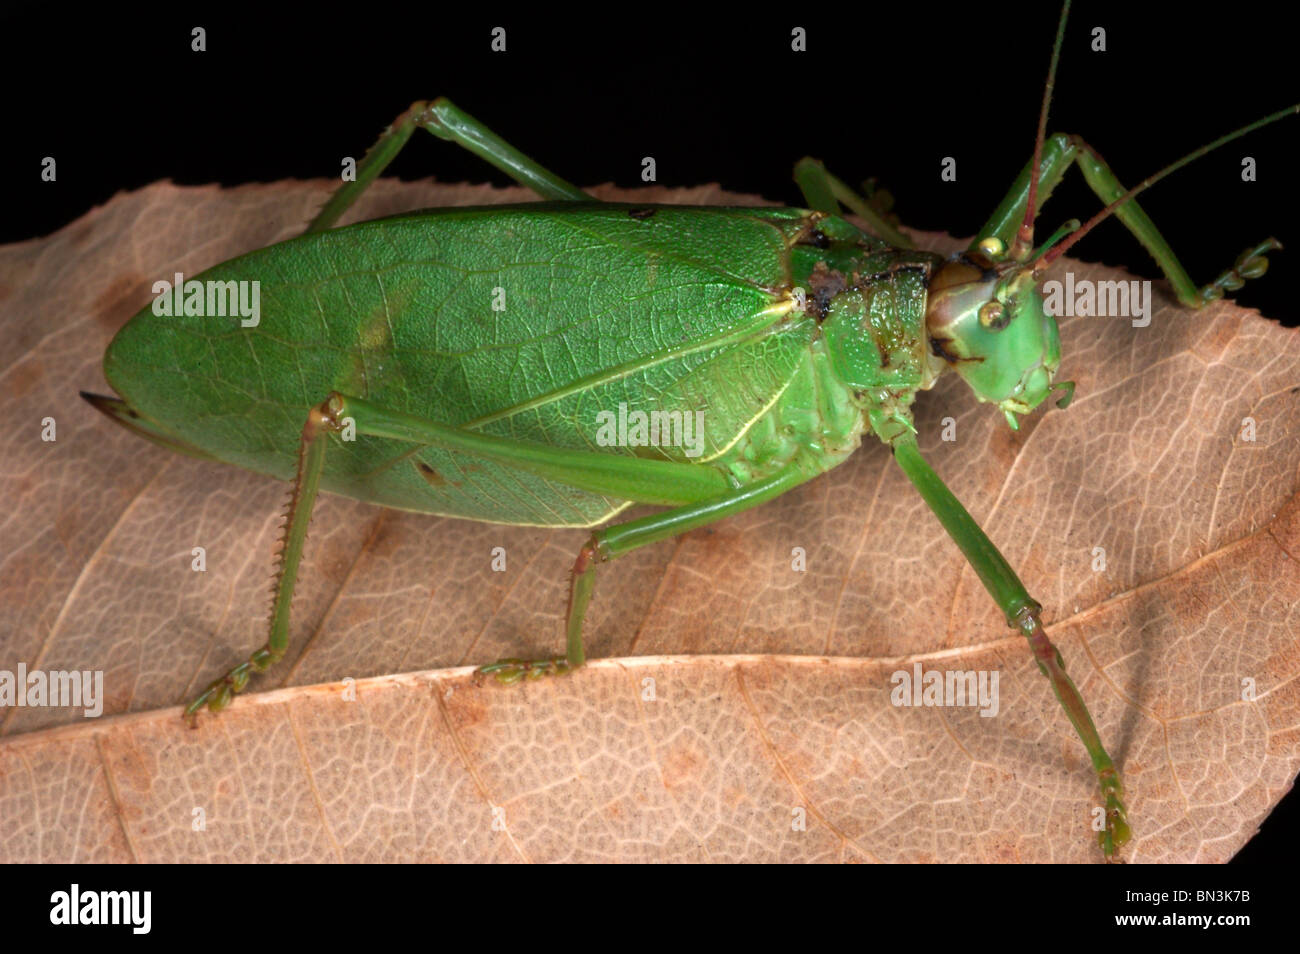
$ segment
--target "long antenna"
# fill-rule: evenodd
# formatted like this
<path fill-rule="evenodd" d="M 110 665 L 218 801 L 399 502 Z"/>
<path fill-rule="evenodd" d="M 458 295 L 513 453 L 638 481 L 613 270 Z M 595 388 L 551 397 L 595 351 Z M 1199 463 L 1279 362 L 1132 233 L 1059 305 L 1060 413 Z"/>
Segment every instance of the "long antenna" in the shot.
<path fill-rule="evenodd" d="M 1012 251 L 1012 257 L 1018 261 L 1022 260 L 1033 246 L 1033 223 L 1036 215 L 1037 195 L 1040 173 L 1040 165 L 1050 104 L 1071 1 L 1064 0 L 1042 99 L 1031 168 L 1025 215 Z"/>
<path fill-rule="evenodd" d="M 1197 149 L 1145 179 L 1092 217 L 1080 228 L 1063 241 L 1041 255 L 1031 268 L 1032 272 L 1040 272 L 1063 254 L 1097 225 L 1116 212 L 1120 207 L 1151 186 L 1173 172 L 1227 143 L 1289 115 L 1300 113 L 1300 104 L 1296 104 L 1273 113 L 1223 136 Z"/>

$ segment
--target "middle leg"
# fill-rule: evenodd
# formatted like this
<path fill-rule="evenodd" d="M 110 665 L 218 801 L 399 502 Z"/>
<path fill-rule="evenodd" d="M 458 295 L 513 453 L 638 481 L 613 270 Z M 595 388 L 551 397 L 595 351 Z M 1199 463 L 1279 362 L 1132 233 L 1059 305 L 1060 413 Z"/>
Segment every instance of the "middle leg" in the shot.
<path fill-rule="evenodd" d="M 766 502 L 814 476 L 793 465 L 772 476 L 699 503 L 688 505 L 596 531 L 581 549 L 573 567 L 566 621 L 566 652 L 564 656 L 533 660 L 509 658 L 478 668 L 476 675 L 490 674 L 504 684 L 551 675 L 564 675 L 583 665 L 586 659 L 582 633 L 586 611 L 594 589 L 596 566 L 639 548 L 714 522 Z"/>
<path fill-rule="evenodd" d="M 563 201 L 596 201 L 591 196 L 532 160 L 444 97 L 428 103 L 416 102 L 386 129 L 357 165 L 355 180 L 342 183 L 305 231 L 311 233 L 328 230 L 381 173 L 406 144 L 415 130 L 420 127 L 440 138 L 454 142 L 484 159 L 522 185 L 529 187 L 544 199 Z"/>
<path fill-rule="evenodd" d="M 896 248 L 911 249 L 916 245 L 886 218 L 887 209 L 860 195 L 826 169 L 821 161 L 805 156 L 796 163 L 794 173 L 796 182 L 809 208 L 837 215 L 841 213 L 840 203 L 866 222 L 871 233 Z"/>

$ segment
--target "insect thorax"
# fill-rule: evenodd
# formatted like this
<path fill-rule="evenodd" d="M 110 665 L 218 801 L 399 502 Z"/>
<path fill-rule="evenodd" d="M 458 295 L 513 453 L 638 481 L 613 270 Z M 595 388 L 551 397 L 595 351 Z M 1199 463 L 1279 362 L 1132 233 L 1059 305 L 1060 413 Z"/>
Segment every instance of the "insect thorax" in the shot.
<path fill-rule="evenodd" d="M 742 482 L 762 478 L 801 457 L 820 472 L 838 465 L 859 446 L 862 433 L 869 428 L 886 441 L 910 427 L 910 406 L 918 389 L 929 387 L 943 366 L 930 355 L 925 326 L 927 290 L 931 270 L 942 258 L 926 253 L 888 249 L 846 255 L 830 252 L 795 271 L 796 280 L 804 280 L 806 303 L 801 320 L 811 322 L 807 355 L 779 397 L 718 461 Z"/>
<path fill-rule="evenodd" d="M 815 284 L 831 280 L 839 289 L 827 304 L 821 329 L 829 370 L 837 382 L 849 392 L 876 434 L 886 442 L 911 427 L 910 407 L 918 390 L 930 387 L 944 366 L 931 355 L 926 327 L 927 291 L 931 274 L 942 258 L 931 253 L 890 249 L 888 253 L 871 255 L 850 271 L 833 269 L 818 262 L 809 278 Z"/>

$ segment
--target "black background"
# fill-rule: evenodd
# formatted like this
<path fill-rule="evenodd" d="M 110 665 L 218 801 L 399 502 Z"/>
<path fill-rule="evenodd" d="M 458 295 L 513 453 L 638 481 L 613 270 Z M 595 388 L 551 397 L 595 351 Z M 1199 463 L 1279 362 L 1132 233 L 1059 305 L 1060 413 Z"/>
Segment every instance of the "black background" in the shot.
<path fill-rule="evenodd" d="M 1030 153 L 1057 12 L 1052 3 L 926 4 L 904 2 L 725 13 L 648 4 L 607 5 L 581 14 L 550 7 L 520 15 L 496 4 L 340 7 L 238 13 L 223 4 L 147 15 L 70 12 L 52 4 L 0 19 L 0 73 L 5 81 L 3 180 L 9 188 L 0 222 L 0 242 L 52 233 L 117 192 L 167 178 L 187 185 L 338 176 L 342 156 L 360 156 L 381 129 L 413 101 L 445 94 L 528 153 L 577 185 L 639 185 L 642 156 L 655 157 L 660 185 L 720 184 L 784 204 L 800 204 L 789 173 L 797 158 L 811 153 L 849 182 L 875 175 L 893 194 L 906 225 L 970 236 L 990 212 Z M 1131 183 L 1220 134 L 1300 99 L 1292 21 L 1286 5 L 1224 4 L 1215 13 L 1182 4 L 1082 2 L 1073 10 L 1048 129 L 1081 134 Z M 1292 277 L 1300 267 L 1300 209 L 1295 181 L 1300 130 L 1297 116 L 1231 145 L 1154 187 L 1141 201 L 1198 283 L 1209 281 L 1242 250 L 1271 234 L 1288 246 L 1265 278 L 1249 283 L 1236 300 L 1292 326 L 1300 323 Z M 387 174 L 452 181 L 507 181 L 472 155 L 419 132 Z M 1109 222 L 1071 252 L 1081 259 L 1125 265 L 1143 277 L 1160 277 L 1149 257 L 1117 222 Z M 1297 844 L 1296 798 L 1290 798 L 1237 860 L 1280 860 Z M 1040 237 L 1069 217 L 1087 218 L 1101 204 L 1072 172 L 1040 218 Z M 1258 160 L 1258 182 L 1242 183 L 1239 164 L 1246 154 Z M 808 53 L 790 51 L 791 27 L 808 29 Z M 43 156 L 57 157 L 58 182 L 39 181 Z M 507 53 L 489 50 L 493 26 L 507 29 Z M 192 27 L 207 28 L 207 52 L 190 51 Z M 944 156 L 957 159 L 957 182 L 939 181 Z M 1089 50 L 1091 29 L 1107 30 L 1107 52 Z"/>
<path fill-rule="evenodd" d="M 54 949 L 71 943 L 192 949 L 196 938 L 229 945 L 243 934 L 285 950 L 369 949 L 401 930 L 436 944 L 452 931 L 476 932 L 488 938 L 516 931 L 524 943 L 535 943 L 539 919 L 564 920 L 579 942 L 599 936 L 682 937 L 704 951 L 770 945 L 774 929 L 800 935 L 852 930 L 868 943 L 893 950 L 938 948 L 937 940 L 963 936 L 1007 939 L 1019 950 L 1049 937 L 1078 936 L 1103 943 L 1111 933 L 1130 935 L 1125 950 L 1140 944 L 1188 949 L 1188 940 L 1257 948 L 1294 922 L 1293 884 L 1263 869 L 1112 866 L 1057 866 L 1045 875 L 1036 868 L 1002 868 L 987 878 L 962 866 L 901 866 L 890 870 L 884 891 L 858 867 L 811 873 L 805 868 L 733 866 L 727 873 L 729 891 L 720 892 L 714 870 L 638 867 L 620 872 L 616 890 L 605 872 L 573 866 L 539 875 L 517 869 L 439 871 L 428 867 L 368 866 L 361 872 L 326 866 L 246 866 L 235 872 L 222 865 L 146 866 L 51 866 L 27 872 L 5 891 L 0 907 L 8 937 L 36 940 Z M 152 931 L 135 936 L 127 926 L 50 926 L 52 892 L 68 892 L 72 882 L 82 891 L 151 891 Z M 1140 927 L 1116 925 L 1116 915 L 1249 916 L 1248 926 Z M 1149 903 L 1134 899 L 1133 893 L 1232 891 L 1234 901 Z M 788 914 L 731 904 L 736 897 L 796 898 Z M 575 905 L 556 903 L 563 898 L 581 898 Z"/>
<path fill-rule="evenodd" d="M 57 8 L 3 20 L 0 65 L 7 79 L 5 170 L 18 204 L 0 219 L 0 242 L 48 234 L 120 191 L 165 178 L 190 185 L 338 176 L 342 156 L 358 156 L 411 101 L 445 95 L 575 184 L 640 185 L 641 157 L 654 156 L 660 185 L 720 184 L 784 204 L 800 203 L 789 172 L 800 155 L 816 155 L 848 182 L 875 175 L 894 194 L 905 224 L 969 236 L 988 215 L 1030 153 L 1057 12 L 1049 2 L 1019 4 L 872 4 L 742 17 L 658 7 L 607 8 L 601 16 L 488 12 L 478 18 L 431 5 L 426 12 L 284 13 L 168 12 L 137 19 L 92 14 L 66 18 Z M 1283 6 L 1239 5 L 1243 15 L 1180 13 L 1175 4 L 1082 2 L 1072 14 L 1049 129 L 1082 134 L 1130 184 L 1229 129 L 1300 100 L 1291 21 Z M 1300 116 L 1237 142 L 1163 181 L 1141 199 L 1198 284 L 1212 279 L 1248 246 L 1271 234 L 1296 250 L 1276 256 L 1276 272 L 1238 292 L 1237 300 L 1289 324 L 1300 323 L 1300 309 L 1286 275 L 1300 265 L 1300 223 L 1295 177 Z M 480 160 L 448 143 L 420 134 L 388 171 L 404 178 L 508 182 Z M 1146 277 L 1159 277 L 1147 254 L 1116 221 L 1074 248 L 1079 258 L 1127 265 Z M 1040 233 L 1099 209 L 1096 197 L 1072 173 L 1043 211 Z M 58 183 L 39 182 L 39 162 L 47 154 L 58 158 Z M 1258 159 L 1258 182 L 1242 183 L 1239 164 L 1245 154 Z M 790 52 L 791 26 L 808 29 L 808 53 Z M 190 52 L 190 29 L 207 28 L 207 53 Z M 507 28 L 507 53 L 490 52 L 490 29 Z M 1088 49 L 1093 26 L 1107 29 L 1107 53 Z M 940 182 L 940 160 L 957 158 L 957 182 Z"/>

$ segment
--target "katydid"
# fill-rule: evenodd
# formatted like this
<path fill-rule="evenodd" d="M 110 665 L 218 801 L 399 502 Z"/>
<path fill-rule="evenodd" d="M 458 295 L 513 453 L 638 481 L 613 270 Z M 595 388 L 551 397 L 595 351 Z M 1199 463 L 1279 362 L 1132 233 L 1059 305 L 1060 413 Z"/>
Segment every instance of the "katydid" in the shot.
<path fill-rule="evenodd" d="M 794 168 L 807 209 L 602 204 L 524 155 L 445 99 L 415 104 L 388 128 L 301 236 L 215 266 L 195 279 L 208 287 L 255 286 L 259 304 L 256 322 L 188 307 L 168 316 L 148 306 L 123 326 L 105 353 L 104 374 L 121 398 L 83 395 L 116 422 L 168 448 L 292 481 L 267 643 L 192 700 L 185 715 L 220 709 L 287 651 L 292 594 L 318 489 L 402 509 L 498 523 L 595 529 L 573 563 L 565 655 L 543 660 L 505 659 L 479 669 L 504 683 L 570 673 L 585 662 L 582 625 L 600 563 L 768 501 L 842 463 L 868 434 L 881 439 L 973 567 L 1011 627 L 1021 631 L 1093 762 L 1107 819 L 1098 839 L 1107 858 L 1130 838 L 1120 776 L 1041 621 L 1041 611 L 1008 563 L 919 452 L 910 405 L 950 367 L 1013 427 L 1051 395 L 1065 408 L 1074 385 L 1055 379 L 1061 360 L 1057 326 L 1037 288 L 1043 269 L 1106 217 L 1117 216 L 1151 253 L 1182 304 L 1195 309 L 1263 273 L 1275 240 L 1260 243 L 1204 288 L 1195 285 L 1134 196 L 1198 155 L 1300 109 L 1292 106 L 1228 134 L 1127 190 L 1095 152 L 1075 135 L 1046 135 L 1046 120 L 1070 4 L 1065 2 L 1055 40 L 1031 159 L 966 251 L 948 258 L 916 249 L 873 205 L 810 158 Z M 540 195 L 542 203 L 432 210 L 335 228 L 340 217 L 418 130 L 458 143 Z M 1075 164 L 1106 207 L 1083 226 L 1073 220 L 1036 247 L 1034 217 L 1069 167 Z M 617 408 L 658 416 L 698 440 L 623 447 L 604 430 Z M 664 511 L 621 523 L 608 523 L 634 504 L 658 505 Z"/>

